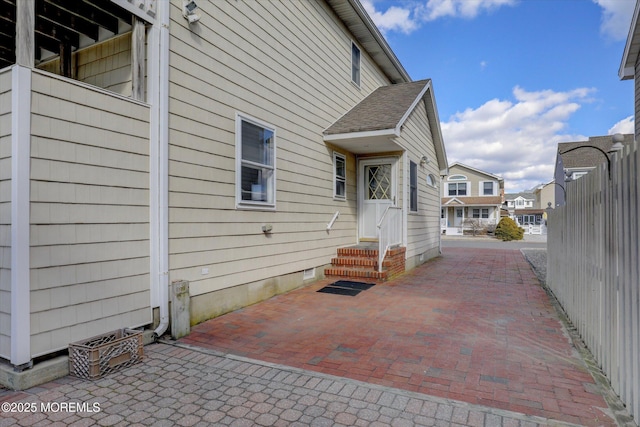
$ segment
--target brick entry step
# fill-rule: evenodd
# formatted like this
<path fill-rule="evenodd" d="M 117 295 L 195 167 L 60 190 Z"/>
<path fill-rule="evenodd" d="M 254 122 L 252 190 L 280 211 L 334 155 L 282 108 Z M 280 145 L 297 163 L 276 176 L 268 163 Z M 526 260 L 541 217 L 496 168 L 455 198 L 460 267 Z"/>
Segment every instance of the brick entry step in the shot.
<path fill-rule="evenodd" d="M 337 257 L 331 259 L 332 267 L 325 269 L 325 276 L 334 276 L 356 278 L 364 278 L 385 281 L 396 275 L 405 272 L 405 247 L 395 247 L 389 249 L 383 261 L 381 273 L 377 271 L 378 257 L 378 250 L 370 247 L 354 246 L 353 247 L 339 248 L 337 251 Z"/>

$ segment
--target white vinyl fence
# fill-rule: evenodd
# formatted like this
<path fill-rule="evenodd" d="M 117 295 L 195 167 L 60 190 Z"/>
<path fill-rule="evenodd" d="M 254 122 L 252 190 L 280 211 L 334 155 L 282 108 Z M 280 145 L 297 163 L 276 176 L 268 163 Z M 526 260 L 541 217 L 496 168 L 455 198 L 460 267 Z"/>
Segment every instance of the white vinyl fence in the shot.
<path fill-rule="evenodd" d="M 610 172 L 605 164 L 575 181 L 566 184 L 567 204 L 550 211 L 548 217 L 548 252 L 547 283 L 564 309 L 611 383 L 613 389 L 620 397 L 636 420 L 640 417 L 640 295 L 639 211 L 640 179 L 638 169 L 640 161 L 636 143 L 622 152 L 611 156 Z"/>

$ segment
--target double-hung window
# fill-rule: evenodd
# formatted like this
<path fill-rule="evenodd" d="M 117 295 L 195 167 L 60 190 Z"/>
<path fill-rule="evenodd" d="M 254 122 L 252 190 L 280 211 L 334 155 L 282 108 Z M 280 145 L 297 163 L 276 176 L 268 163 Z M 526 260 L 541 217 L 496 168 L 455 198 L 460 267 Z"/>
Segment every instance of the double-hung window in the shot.
<path fill-rule="evenodd" d="M 410 209 L 413 213 L 418 211 L 418 194 L 417 181 L 418 183 L 417 174 L 417 164 L 411 161 L 410 162 Z"/>
<path fill-rule="evenodd" d="M 492 196 L 490 195 L 494 195 L 494 183 L 490 181 L 487 181 L 483 182 L 483 195 L 488 196 L 486 195 Z"/>
<path fill-rule="evenodd" d="M 356 44 L 352 42 L 351 49 L 351 78 L 353 83 L 360 87 L 360 80 L 361 58 L 361 53 L 360 49 L 356 45 Z"/>
<path fill-rule="evenodd" d="M 472 214 L 473 218 L 484 219 L 488 219 L 489 217 L 489 209 L 487 208 L 475 208 L 472 210 Z"/>
<path fill-rule="evenodd" d="M 342 154 L 334 152 L 333 159 L 334 157 L 334 199 L 345 200 L 346 198 L 346 157 Z"/>
<path fill-rule="evenodd" d="M 276 131 L 274 127 L 260 121 L 238 114 L 236 118 L 236 205 L 240 208 L 266 208 L 271 209 L 275 208 L 276 182 L 275 148 L 276 140 Z"/>
<path fill-rule="evenodd" d="M 449 183 L 448 186 L 448 195 L 451 196 L 466 196 L 467 194 L 467 184 L 465 183 Z"/>

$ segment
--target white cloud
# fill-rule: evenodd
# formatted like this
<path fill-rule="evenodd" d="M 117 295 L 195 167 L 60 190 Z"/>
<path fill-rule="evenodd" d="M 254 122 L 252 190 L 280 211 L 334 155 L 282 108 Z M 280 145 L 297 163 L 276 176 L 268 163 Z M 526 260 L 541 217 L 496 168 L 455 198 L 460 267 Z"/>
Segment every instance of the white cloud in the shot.
<path fill-rule="evenodd" d="M 625 134 L 635 134 L 635 129 L 634 116 L 630 116 L 626 118 L 621 120 L 615 124 L 608 130 L 608 134 L 611 135 L 618 133 Z"/>
<path fill-rule="evenodd" d="M 514 101 L 493 99 L 474 109 L 469 108 L 452 116 L 448 121 L 440 123 L 450 164 L 457 161 L 503 177 L 505 181 L 505 192 L 524 191 L 544 182 L 552 180 L 557 142 L 583 140 L 585 136 L 570 134 L 565 132 L 569 118 L 579 109 L 582 103 L 589 102 L 589 95 L 594 89 L 581 88 L 565 92 L 557 92 L 550 90 L 529 92 L 517 86 L 513 90 Z"/>
<path fill-rule="evenodd" d="M 515 4 L 515 0 L 428 0 L 416 9 L 416 13 L 425 21 L 432 21 L 442 17 L 452 17 L 475 18 L 481 11 L 496 9 L 502 6 Z"/>
<path fill-rule="evenodd" d="M 601 33 L 615 40 L 626 40 L 630 28 L 631 20 L 635 5 L 635 1 L 629 0 L 592 0 L 603 9 L 603 14 L 601 20 L 601 25 L 600 29 Z"/>
<path fill-rule="evenodd" d="M 435 20 L 444 17 L 454 17 L 473 18 L 483 11 L 495 9 L 505 5 L 513 5 L 518 0 L 425 0 L 396 3 L 383 12 L 376 9 L 374 0 L 362 0 L 361 3 L 376 25 L 384 33 L 390 31 L 397 31 L 408 34 L 419 28 L 422 23 Z"/>
<path fill-rule="evenodd" d="M 399 31 L 408 34 L 410 33 L 419 27 L 419 23 L 415 18 L 411 16 L 413 12 L 411 8 L 404 8 L 396 6 L 392 6 L 384 12 L 377 11 L 373 2 L 373 0 L 363 0 L 362 4 L 365 9 L 380 31 L 384 32 L 391 31 Z"/>
<path fill-rule="evenodd" d="M 445 17 L 473 19 L 484 11 L 490 11 L 505 6 L 514 6 L 519 0 L 418 0 L 398 2 L 383 12 L 376 9 L 375 4 L 376 0 L 362 0 L 363 6 L 374 22 L 383 33 L 390 31 L 397 31 L 408 34 L 419 28 L 422 23 Z M 591 0 L 602 8 L 601 26 L 600 30 L 602 34 L 615 40 L 625 40 L 629 31 L 631 18 L 634 10 L 635 2 L 631 0 Z"/>

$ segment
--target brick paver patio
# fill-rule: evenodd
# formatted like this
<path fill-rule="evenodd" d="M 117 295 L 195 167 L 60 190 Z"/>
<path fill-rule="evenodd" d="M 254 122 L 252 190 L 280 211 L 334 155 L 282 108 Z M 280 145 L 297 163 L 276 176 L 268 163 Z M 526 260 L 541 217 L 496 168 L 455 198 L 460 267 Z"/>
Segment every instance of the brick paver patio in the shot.
<path fill-rule="evenodd" d="M 200 324 L 181 342 L 266 361 L 436 396 L 588 426 L 615 425 L 599 389 L 570 340 L 549 298 L 520 251 L 446 248 L 443 256 L 389 282 L 381 283 L 353 297 L 315 292 L 331 281 L 325 280 L 295 291 Z"/>

